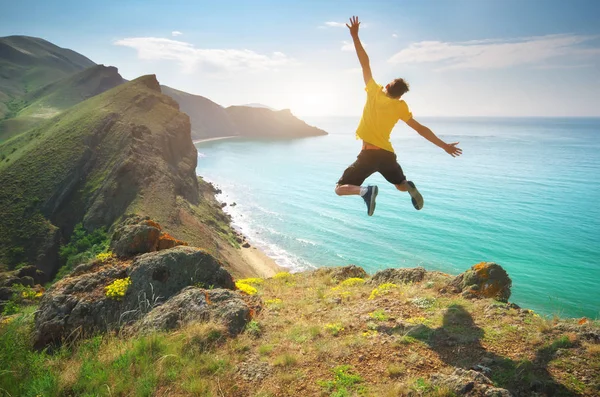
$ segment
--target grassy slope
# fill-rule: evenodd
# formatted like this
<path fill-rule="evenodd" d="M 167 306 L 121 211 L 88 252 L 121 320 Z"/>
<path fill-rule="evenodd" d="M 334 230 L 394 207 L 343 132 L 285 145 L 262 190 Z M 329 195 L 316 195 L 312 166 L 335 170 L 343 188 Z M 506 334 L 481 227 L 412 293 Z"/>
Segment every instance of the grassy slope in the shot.
<path fill-rule="evenodd" d="M 152 217 L 174 236 L 195 246 L 204 247 L 229 265 L 234 274 L 247 274 L 248 270 L 236 251 L 236 244 L 227 218 L 221 211 L 207 185 L 199 192 L 195 173 L 197 153 L 191 141 L 189 118 L 178 110 L 177 105 L 171 98 L 162 94 L 154 76 L 145 76 L 80 103 L 35 128 L 0 145 L 0 216 L 4 220 L 0 225 L 0 263 L 11 268 L 20 263 L 34 263 L 47 273 L 54 274 L 56 261 L 57 240 L 67 238 L 75 224 L 82 221 L 89 231 L 101 226 L 109 227 L 124 214 L 133 212 Z"/>
<path fill-rule="evenodd" d="M 71 50 L 59 47 L 42 39 L 25 36 L 11 36 L 0 38 L 0 140 L 5 139 L 9 136 L 2 136 L 2 132 L 8 129 L 13 132 L 17 131 L 22 132 L 30 125 L 25 118 L 11 123 L 6 127 L 1 120 L 15 116 L 25 104 L 23 100 L 26 95 L 50 83 L 58 80 L 84 69 L 96 65 L 91 60 Z"/>
<path fill-rule="evenodd" d="M 71 50 L 62 48 L 39 38 L 24 36 L 9 36 L 0 38 L 0 77 L 0 91 L 13 98 L 18 97 L 68 75 L 95 65 L 91 60 Z"/>
<path fill-rule="evenodd" d="M 59 206 L 66 205 L 65 217 L 56 220 L 72 228 L 76 219 L 68 223 L 68 217 L 82 218 L 88 208 L 103 199 L 102 194 L 119 194 L 121 212 L 135 197 L 135 183 L 128 187 L 127 171 L 119 181 L 114 175 L 131 157 L 126 149 L 132 144 L 130 124 L 141 123 L 164 128 L 163 123 L 181 114 L 170 104 L 157 103 L 151 109 L 138 106 L 134 98 L 146 94 L 148 99 L 161 94 L 146 87 L 144 79 L 93 98 L 74 107 L 34 129 L 0 146 L 0 155 L 8 155 L 0 167 L 0 184 L 4 187 L 0 193 L 1 215 L 4 220 L 0 228 L 0 258 L 8 249 L 21 247 L 30 254 L 24 259 L 33 263 L 40 252 L 35 252 L 34 241 L 44 247 L 53 238 L 56 228 L 48 219 L 62 213 Z M 92 220 L 90 226 L 100 226 L 103 220 Z M 116 214 L 108 213 L 108 224 L 112 223 Z"/>
<path fill-rule="evenodd" d="M 281 274 L 256 286 L 267 307 L 249 324 L 245 333 L 233 339 L 227 339 L 220 325 L 196 324 L 174 333 L 127 338 L 111 336 L 97 337 L 66 348 L 53 356 L 31 352 L 23 336 L 31 325 L 31 316 L 23 315 L 0 331 L 0 343 L 18 347 L 18 352 L 5 353 L 4 358 L 23 356 L 11 362 L 10 368 L 20 375 L 15 378 L 0 375 L 0 386 L 32 395 L 181 396 L 390 396 L 453 396 L 449 390 L 432 386 L 429 380 L 430 374 L 451 372 L 456 367 L 469 368 L 486 360 L 494 383 L 520 396 L 533 396 L 532 386 L 552 385 L 556 396 L 596 396 L 600 388 L 600 345 L 583 341 L 576 331 L 583 328 L 574 320 L 559 324 L 531 313 L 508 308 L 491 300 L 471 300 L 439 292 L 445 281 L 442 275 L 430 274 L 429 279 L 418 285 L 404 284 L 369 300 L 373 287 L 365 284 L 338 286 L 326 274 L 304 273 L 295 275 Z M 584 325 L 593 333 L 600 330 L 598 321 Z M 398 327 L 399 323 L 420 326 L 410 332 Z"/>
<path fill-rule="evenodd" d="M 4 140 L 23 132 L 52 117 L 64 110 L 87 99 L 110 89 L 124 82 L 116 68 L 102 65 L 96 65 L 47 85 L 24 96 L 19 103 L 21 107 L 11 118 L 0 121 L 0 141 Z"/>

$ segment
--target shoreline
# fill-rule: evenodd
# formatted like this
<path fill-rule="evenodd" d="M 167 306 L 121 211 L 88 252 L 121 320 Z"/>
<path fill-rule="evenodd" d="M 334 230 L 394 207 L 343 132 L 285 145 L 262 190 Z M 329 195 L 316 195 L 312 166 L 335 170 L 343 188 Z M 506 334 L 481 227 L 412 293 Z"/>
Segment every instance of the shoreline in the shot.
<path fill-rule="evenodd" d="M 192 141 L 194 145 L 201 143 L 213 141 L 229 139 L 233 138 L 237 138 L 239 136 L 228 136 L 224 137 L 217 137 L 200 139 L 194 140 Z"/>
<path fill-rule="evenodd" d="M 268 256 L 262 249 L 257 246 L 252 245 L 252 246 L 248 248 L 240 247 L 240 254 L 244 262 L 257 273 L 258 276 L 262 278 L 269 278 L 274 276 L 274 275 L 283 271 L 287 271 L 287 269 L 277 264 L 274 259 Z"/>

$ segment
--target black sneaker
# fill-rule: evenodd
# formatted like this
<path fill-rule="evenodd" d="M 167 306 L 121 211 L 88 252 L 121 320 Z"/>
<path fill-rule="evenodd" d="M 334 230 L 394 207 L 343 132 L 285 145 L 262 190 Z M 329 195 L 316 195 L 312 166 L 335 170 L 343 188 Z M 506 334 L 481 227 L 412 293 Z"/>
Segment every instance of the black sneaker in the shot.
<path fill-rule="evenodd" d="M 368 190 L 366 194 L 362 197 L 365 202 L 367 206 L 368 212 L 368 216 L 372 216 L 375 210 L 376 205 L 375 200 L 378 193 L 378 187 L 376 186 L 368 186 Z"/>
<path fill-rule="evenodd" d="M 408 191 L 411 197 L 412 205 L 413 203 L 414 208 L 418 210 L 422 209 L 424 204 L 424 200 L 422 196 L 417 189 L 415 185 L 412 181 L 406 181 L 409 186 Z"/>

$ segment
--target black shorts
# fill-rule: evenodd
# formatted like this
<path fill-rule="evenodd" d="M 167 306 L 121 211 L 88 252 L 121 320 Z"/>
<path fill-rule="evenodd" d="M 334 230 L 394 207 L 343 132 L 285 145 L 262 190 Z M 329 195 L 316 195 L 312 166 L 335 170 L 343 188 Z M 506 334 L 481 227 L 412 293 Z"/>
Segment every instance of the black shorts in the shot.
<path fill-rule="evenodd" d="M 401 167 L 398 163 L 395 153 L 382 149 L 378 150 L 369 149 L 371 150 L 362 150 L 357 157 L 357 160 L 346 169 L 337 183 L 339 185 L 352 185 L 359 186 L 373 173 L 378 172 L 389 182 L 395 185 L 404 182 L 406 178 Z"/>

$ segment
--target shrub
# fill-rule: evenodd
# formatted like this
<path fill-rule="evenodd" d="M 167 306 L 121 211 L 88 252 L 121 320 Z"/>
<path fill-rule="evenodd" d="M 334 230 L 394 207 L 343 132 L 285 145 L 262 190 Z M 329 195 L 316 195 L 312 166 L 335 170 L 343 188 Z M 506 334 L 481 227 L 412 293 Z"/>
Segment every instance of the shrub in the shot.
<path fill-rule="evenodd" d="M 106 295 L 108 297 L 115 300 L 121 300 L 125 295 L 128 289 L 131 284 L 131 279 L 128 277 L 124 279 L 118 279 L 114 281 L 109 285 L 105 287 Z"/>
<path fill-rule="evenodd" d="M 275 366 L 288 367 L 295 365 L 297 362 L 297 358 L 294 356 L 288 353 L 284 353 L 276 358 L 274 361 L 273 365 Z"/>
<path fill-rule="evenodd" d="M 236 287 L 241 291 L 249 295 L 255 295 L 258 291 L 257 289 L 250 285 L 249 285 L 239 281 L 235 283 Z"/>
<path fill-rule="evenodd" d="M 344 328 L 342 324 L 340 323 L 331 323 L 325 325 L 324 329 L 333 335 L 333 336 L 337 336 L 340 332 L 344 331 Z"/>
<path fill-rule="evenodd" d="M 105 262 L 112 257 L 113 254 L 112 251 L 107 251 L 109 252 L 105 252 L 97 254 L 96 257 L 97 260 L 103 263 Z"/>
<path fill-rule="evenodd" d="M 108 251 L 109 247 L 109 238 L 104 228 L 97 229 L 90 233 L 86 231 L 80 222 L 75 227 L 68 244 L 60 248 L 59 254 L 62 265 L 57 274 L 54 280 L 58 280 L 65 276 L 76 266 L 89 261 L 95 259 L 97 255 Z"/>
<path fill-rule="evenodd" d="M 292 280 L 293 276 L 293 275 L 288 272 L 280 272 L 273 276 L 273 278 L 277 280 L 281 280 L 285 282 L 288 282 Z"/>
<path fill-rule="evenodd" d="M 397 285 L 393 283 L 384 283 L 373 289 L 368 299 L 372 300 L 381 295 L 388 293 L 392 290 L 398 287 L 397 286 Z"/>
<path fill-rule="evenodd" d="M 246 324 L 246 332 L 251 336 L 255 337 L 259 337 L 260 336 L 262 332 L 262 328 L 259 323 L 256 320 L 252 320 Z"/>
<path fill-rule="evenodd" d="M 382 309 L 378 309 L 373 312 L 369 314 L 370 317 L 378 321 L 387 321 L 389 317 Z"/>
<path fill-rule="evenodd" d="M 340 287 L 352 287 L 357 285 L 361 285 L 365 283 L 365 280 L 362 278 L 348 278 L 340 283 L 339 286 Z"/>
<path fill-rule="evenodd" d="M 327 381 L 317 381 L 317 384 L 323 388 L 326 392 L 331 393 L 331 396 L 349 396 L 353 394 L 352 391 L 356 391 L 360 394 L 364 389 L 359 385 L 364 381 L 360 375 L 353 373 L 350 365 L 342 365 L 336 367 L 333 369 L 334 379 Z"/>

